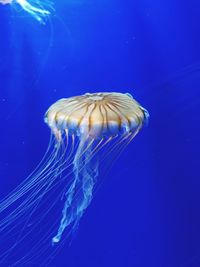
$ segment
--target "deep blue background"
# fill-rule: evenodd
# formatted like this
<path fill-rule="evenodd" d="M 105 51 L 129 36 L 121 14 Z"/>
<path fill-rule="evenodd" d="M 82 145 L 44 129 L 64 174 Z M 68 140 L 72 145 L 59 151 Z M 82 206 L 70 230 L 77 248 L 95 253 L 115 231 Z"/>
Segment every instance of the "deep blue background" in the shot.
<path fill-rule="evenodd" d="M 27 14 L 9 6 L 0 6 L 0 120 L 1 124 L 0 155 L 0 195 L 4 195 L 28 175 L 43 155 L 49 139 L 49 130 L 43 122 L 43 115 L 48 107 L 58 99 L 87 92 L 108 91 L 130 92 L 150 113 L 150 124 L 132 142 L 113 167 L 83 218 L 76 238 L 70 247 L 66 246 L 50 266 L 60 267 L 200 267 L 200 147 L 199 143 L 200 131 L 200 5 L 199 1 L 119 0 L 67 0 L 55 2 L 56 13 L 46 25 L 41 25 Z"/>

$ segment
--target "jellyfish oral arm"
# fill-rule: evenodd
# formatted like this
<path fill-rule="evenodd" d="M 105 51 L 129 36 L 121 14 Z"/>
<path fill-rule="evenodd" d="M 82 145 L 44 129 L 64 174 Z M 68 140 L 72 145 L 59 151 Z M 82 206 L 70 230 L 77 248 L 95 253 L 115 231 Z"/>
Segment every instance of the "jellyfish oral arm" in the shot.
<path fill-rule="evenodd" d="M 0 3 L 3 4 L 16 4 L 20 5 L 22 9 L 23 9 L 27 12 L 37 20 L 42 23 L 44 23 L 45 19 L 50 13 L 49 9 L 52 9 L 52 5 L 51 1 L 45 0 L 44 1 L 40 0 L 0 0 Z M 46 7 L 48 8 L 45 8 Z"/>
<path fill-rule="evenodd" d="M 84 212 L 90 204 L 93 196 L 93 189 L 95 184 L 96 178 L 98 175 L 98 164 L 97 160 L 93 166 L 91 162 L 92 151 L 90 145 L 85 149 L 86 142 L 84 138 L 81 140 L 74 159 L 73 163 L 73 167 L 74 177 L 73 182 L 68 190 L 65 195 L 66 200 L 64 206 L 62 213 L 62 217 L 59 228 L 56 235 L 53 237 L 52 242 L 53 245 L 59 242 L 65 229 L 72 223 L 71 231 L 74 232 L 77 228 L 80 220 Z"/>
<path fill-rule="evenodd" d="M 33 15 L 37 15 L 35 14 L 38 13 L 42 15 L 50 14 L 50 12 L 42 8 L 38 8 L 32 5 L 28 2 L 25 0 L 16 0 L 18 4 L 20 4 L 24 10 L 25 10 Z"/>
<path fill-rule="evenodd" d="M 42 21 L 42 17 L 49 15 L 50 13 L 49 11 L 42 8 L 42 6 L 40 7 L 35 7 L 35 6 L 30 4 L 28 1 L 24 0 L 16 0 L 19 5 L 26 11 L 34 17 L 39 21 Z"/>

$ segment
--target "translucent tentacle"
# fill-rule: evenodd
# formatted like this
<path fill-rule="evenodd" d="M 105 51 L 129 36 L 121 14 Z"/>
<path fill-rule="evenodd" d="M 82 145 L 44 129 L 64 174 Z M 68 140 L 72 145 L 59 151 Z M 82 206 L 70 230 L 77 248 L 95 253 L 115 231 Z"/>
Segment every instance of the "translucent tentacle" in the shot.
<path fill-rule="evenodd" d="M 72 223 L 72 232 L 76 229 L 83 214 L 86 209 L 90 204 L 92 199 L 94 186 L 96 181 L 96 177 L 98 176 L 98 163 L 96 160 L 95 164 L 92 164 L 92 149 L 89 145 L 83 155 L 83 150 L 85 150 L 86 142 L 85 138 L 82 138 L 81 140 L 74 159 L 73 165 L 74 179 L 71 185 L 67 191 L 65 195 L 66 199 L 62 213 L 62 217 L 59 228 L 57 232 L 56 236 L 53 237 L 52 242 L 54 244 L 59 242 L 65 229 Z"/>

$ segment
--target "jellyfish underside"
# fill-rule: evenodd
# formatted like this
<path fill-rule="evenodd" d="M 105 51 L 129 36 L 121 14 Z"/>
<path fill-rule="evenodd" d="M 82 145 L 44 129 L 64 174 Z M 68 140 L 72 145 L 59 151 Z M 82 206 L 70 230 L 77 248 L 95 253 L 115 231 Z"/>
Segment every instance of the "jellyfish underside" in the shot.
<path fill-rule="evenodd" d="M 95 94 L 88 94 L 78 97 L 62 99 L 50 107 L 45 116 L 45 121 L 51 129 L 52 133 L 48 148 L 41 162 L 33 173 L 28 177 L 12 192 L 4 199 L 0 203 L 0 263 L 10 260 L 16 263 L 11 266 L 20 266 L 20 264 L 27 264 L 40 258 L 45 258 L 45 265 L 48 260 L 50 244 L 62 243 L 71 236 L 77 228 L 81 218 L 87 208 L 90 204 L 97 186 L 97 177 L 101 171 L 106 162 L 113 161 L 135 136 L 140 130 L 148 116 L 147 112 L 135 101 L 129 95 L 116 93 L 99 93 Z M 24 252 L 18 250 L 21 244 L 30 242 L 30 236 L 34 236 L 37 232 L 42 233 L 37 240 L 31 244 L 31 248 Z M 9 236 L 8 248 L 1 247 L 1 241 L 5 243 Z M 57 253 L 57 247 L 51 254 Z M 62 216 L 59 215 L 62 208 Z M 64 230 L 66 232 L 65 236 L 63 237 Z M 125 111 L 130 113 L 125 115 Z"/>

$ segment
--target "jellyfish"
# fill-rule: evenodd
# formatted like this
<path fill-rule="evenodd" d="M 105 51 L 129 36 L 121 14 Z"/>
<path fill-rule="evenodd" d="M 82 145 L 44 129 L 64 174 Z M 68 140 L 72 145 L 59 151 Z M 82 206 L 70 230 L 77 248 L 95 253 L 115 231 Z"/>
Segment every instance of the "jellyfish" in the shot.
<path fill-rule="evenodd" d="M 22 183 L 0 202 L 0 244 L 2 239 L 12 236 L 12 240 L 4 242 L 4 246 L 0 248 L 0 263 L 12 257 L 12 266 L 21 266 L 31 262 L 38 257 L 43 257 L 49 254 L 43 245 L 50 242 L 52 247 L 56 246 L 75 232 L 79 226 L 80 220 L 90 204 L 98 186 L 98 181 L 97 177 L 101 175 L 101 169 L 106 163 L 110 164 L 133 139 L 148 120 L 148 113 L 129 93 L 104 92 L 99 93 L 87 93 L 83 95 L 61 99 L 52 105 L 47 111 L 44 117 L 44 120 L 51 130 L 51 136 L 48 148 L 41 162 L 31 175 L 25 179 Z M 31 233 L 40 237 L 30 245 L 27 252 L 19 252 L 20 244 L 32 241 L 30 237 Z M 5 244 L 9 245 L 5 250 Z M 53 217 L 56 212 L 57 218 Z"/>
<path fill-rule="evenodd" d="M 52 2 L 49 0 L 43 0 L 45 1 L 39 0 L 0 0 L 0 3 L 3 4 L 10 4 L 14 5 L 16 4 L 20 6 L 21 6 L 21 8 L 27 12 L 37 20 L 42 23 L 44 23 L 46 18 L 50 15 L 50 10 L 54 9 L 53 8 Z"/>

